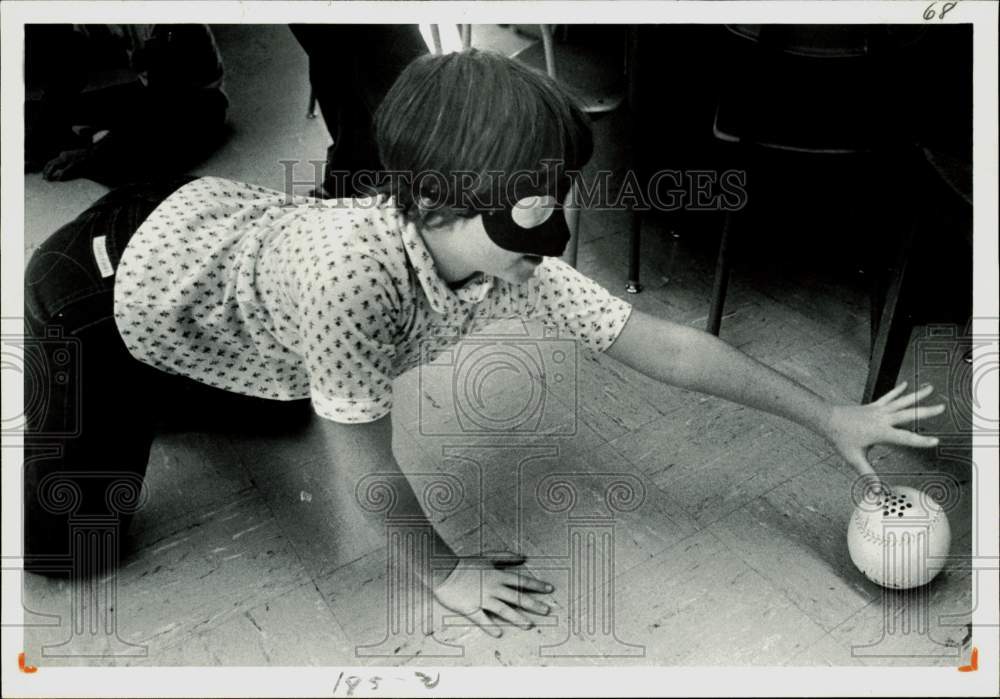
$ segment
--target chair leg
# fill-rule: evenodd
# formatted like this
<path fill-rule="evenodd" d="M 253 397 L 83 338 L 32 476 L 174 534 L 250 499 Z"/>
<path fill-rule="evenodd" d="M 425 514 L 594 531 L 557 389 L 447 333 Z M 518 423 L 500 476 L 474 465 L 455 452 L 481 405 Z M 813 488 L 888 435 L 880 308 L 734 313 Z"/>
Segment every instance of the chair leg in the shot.
<path fill-rule="evenodd" d="M 915 234 L 912 225 L 903 241 L 886 290 L 884 304 L 879 315 L 878 328 L 872 347 L 869 369 L 862 398 L 863 403 L 869 402 L 891 389 L 896 382 L 914 324 L 907 300 L 909 295 L 907 270 Z"/>
<path fill-rule="evenodd" d="M 638 84 L 639 32 L 639 25 L 628 25 L 625 66 L 626 70 L 626 109 L 628 145 L 627 150 L 627 162 L 629 170 L 634 172 L 638 170 L 636 114 L 638 110 L 639 94 Z M 639 280 L 640 270 L 639 266 L 641 245 L 641 217 L 631 204 L 628 209 L 630 232 L 628 278 L 625 291 L 630 294 L 638 294 L 643 290 Z"/>
<path fill-rule="evenodd" d="M 430 24 L 430 32 L 432 40 L 432 50 L 435 55 L 439 55 L 443 54 L 443 47 L 440 32 L 439 24 Z"/>
<path fill-rule="evenodd" d="M 706 327 L 706 331 L 714 335 L 719 336 L 722 316 L 726 297 L 730 271 L 730 243 L 731 233 L 734 223 L 734 212 L 727 212 L 725 219 L 718 252 L 712 295 Z"/>
<path fill-rule="evenodd" d="M 569 200 L 565 208 L 565 213 L 567 224 L 570 234 L 570 238 L 565 252 L 560 259 L 576 269 L 579 244 L 580 210 L 577 204 L 576 197 L 577 187 L 575 183 L 570 191 Z"/>
<path fill-rule="evenodd" d="M 870 326 L 870 342 L 873 348 L 877 340 L 882 311 L 885 305 L 886 297 L 886 290 L 881 268 L 873 265 L 867 272 L 871 278 L 869 292 Z"/>
<path fill-rule="evenodd" d="M 311 88 L 310 91 L 306 117 L 309 119 L 315 119 L 317 116 L 316 108 L 317 106 L 317 100 L 314 92 Z"/>
<path fill-rule="evenodd" d="M 541 24 L 539 26 L 543 42 L 543 47 L 546 67 L 546 71 L 550 78 L 557 79 L 557 72 L 553 42 L 552 25 Z"/>
<path fill-rule="evenodd" d="M 626 292 L 630 294 L 637 294 L 641 292 L 642 287 L 639 281 L 639 268 L 641 241 L 641 218 L 639 213 L 631 205 L 628 212 L 630 224 L 629 262 L 628 279 L 626 286 Z"/>

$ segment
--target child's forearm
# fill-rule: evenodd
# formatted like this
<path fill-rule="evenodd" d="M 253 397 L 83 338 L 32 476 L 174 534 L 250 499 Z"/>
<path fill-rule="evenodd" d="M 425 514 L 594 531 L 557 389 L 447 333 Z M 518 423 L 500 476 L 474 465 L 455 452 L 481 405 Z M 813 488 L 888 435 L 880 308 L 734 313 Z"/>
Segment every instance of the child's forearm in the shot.
<path fill-rule="evenodd" d="M 710 394 L 789 419 L 824 436 L 828 436 L 832 405 L 801 385 L 755 360 L 708 333 L 664 320 L 633 310 L 632 315 L 608 354 L 651 377 L 676 386 Z"/>
<path fill-rule="evenodd" d="M 362 513 L 369 526 L 383 528 L 389 517 L 416 526 L 424 525 L 431 538 L 429 550 L 439 565 L 450 558 L 449 567 L 422 569 L 417 560 L 410 561 L 408 567 L 416 573 L 424 584 L 430 586 L 446 577 L 457 561 L 457 556 L 428 519 L 408 479 L 400 468 L 392 451 L 392 432 L 391 417 L 387 416 L 373 423 L 348 425 L 322 420 L 324 436 L 331 462 L 332 489 L 355 501 L 343 505 Z M 365 493 L 359 491 L 358 486 L 362 479 L 376 473 L 389 490 L 389 510 L 366 508 L 358 499 L 365 497 Z M 403 547 L 415 555 L 419 547 Z M 385 497 L 385 492 L 378 492 L 378 498 Z"/>

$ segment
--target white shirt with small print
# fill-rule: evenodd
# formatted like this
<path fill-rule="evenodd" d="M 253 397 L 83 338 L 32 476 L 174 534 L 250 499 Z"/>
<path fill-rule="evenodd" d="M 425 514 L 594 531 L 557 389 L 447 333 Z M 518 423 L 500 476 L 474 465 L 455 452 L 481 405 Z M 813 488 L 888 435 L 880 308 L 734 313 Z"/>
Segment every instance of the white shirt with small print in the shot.
<path fill-rule="evenodd" d="M 310 399 L 317 414 L 339 423 L 369 423 L 388 414 L 392 406 L 392 380 L 421 361 L 429 361 L 484 320 L 515 317 L 547 321 L 599 353 L 612 345 L 631 314 L 631 306 L 557 258 L 545 258 L 529 281 L 517 285 L 482 273 L 455 290 L 440 277 L 416 226 L 406 223 L 388 198 L 322 201 L 208 176 L 184 185 L 162 202 L 132 236 L 119 263 L 114 291 L 116 324 L 130 353 L 141 362 L 234 393 L 279 400 Z"/>

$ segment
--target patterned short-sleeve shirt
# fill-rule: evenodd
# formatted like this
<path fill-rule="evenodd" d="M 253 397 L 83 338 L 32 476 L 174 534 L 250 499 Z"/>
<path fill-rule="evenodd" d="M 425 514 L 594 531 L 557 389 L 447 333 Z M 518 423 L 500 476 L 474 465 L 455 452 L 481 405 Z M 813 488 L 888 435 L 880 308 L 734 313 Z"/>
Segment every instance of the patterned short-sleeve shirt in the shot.
<path fill-rule="evenodd" d="M 546 320 L 597 352 L 609 348 L 627 321 L 632 307 L 558 259 L 546 258 L 529 281 L 518 285 L 481 273 L 455 290 L 440 277 L 417 229 L 403 220 L 389 199 L 321 201 L 209 176 L 182 186 L 157 207 L 130 240 L 119 264 L 114 294 L 116 324 L 132 356 L 148 364 L 235 393 L 279 400 L 311 398 L 315 411 L 324 418 L 343 423 L 371 422 L 389 413 L 392 405 L 392 379 L 462 338 L 484 319 L 514 317 Z"/>

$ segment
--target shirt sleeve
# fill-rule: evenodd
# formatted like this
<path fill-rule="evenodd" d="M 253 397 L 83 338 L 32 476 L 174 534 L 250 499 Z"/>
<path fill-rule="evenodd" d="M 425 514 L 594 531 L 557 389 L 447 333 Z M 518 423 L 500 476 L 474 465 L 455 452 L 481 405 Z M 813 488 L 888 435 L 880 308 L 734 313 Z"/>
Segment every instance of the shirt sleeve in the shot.
<path fill-rule="evenodd" d="M 314 411 L 322 417 L 338 423 L 364 423 L 374 421 L 388 414 L 392 406 L 392 371 L 395 352 L 394 331 L 397 314 L 391 277 L 378 262 L 361 254 L 343 256 L 334 269 L 327 270 L 305 285 L 301 293 L 299 325 L 304 359 L 309 374 L 310 392 Z"/>
<path fill-rule="evenodd" d="M 555 325 L 561 334 L 566 333 L 596 352 L 604 352 L 612 346 L 629 318 L 632 308 L 631 304 L 615 296 L 599 284 L 557 258 L 545 258 L 529 282 L 519 285 L 497 283 L 488 312 L 494 318 L 518 316 L 530 320 L 541 320 Z"/>

